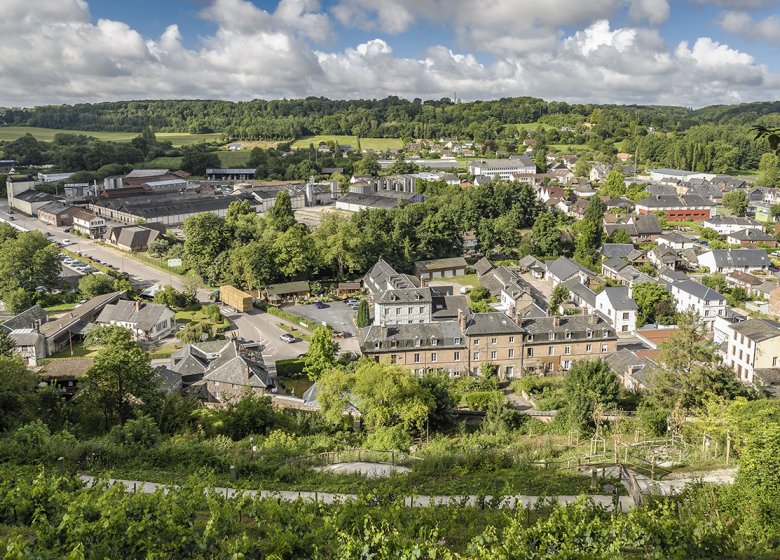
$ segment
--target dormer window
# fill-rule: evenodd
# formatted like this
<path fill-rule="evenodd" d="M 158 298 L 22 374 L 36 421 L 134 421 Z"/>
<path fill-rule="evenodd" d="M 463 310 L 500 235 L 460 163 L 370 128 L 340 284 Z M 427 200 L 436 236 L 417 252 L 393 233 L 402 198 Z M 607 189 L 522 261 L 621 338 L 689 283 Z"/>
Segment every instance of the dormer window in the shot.
<path fill-rule="evenodd" d="M 431 338 L 431 345 L 433 346 L 437 346 L 438 344 L 438 339 L 434 337 L 435 338 Z"/>
<path fill-rule="evenodd" d="M 460 339 L 459 337 L 454 339 L 454 342 L 457 346 L 457 344 L 461 344 L 461 337 Z"/>
<path fill-rule="evenodd" d="M 528 342 L 533 342 L 534 340 L 534 336 L 533 334 L 529 334 L 528 337 Z"/>
<path fill-rule="evenodd" d="M 550 332 L 549 335 L 549 340 L 551 341 L 555 340 L 555 334 L 554 332 Z"/>
<path fill-rule="evenodd" d="M 570 331 L 566 331 L 565 336 L 566 339 L 569 340 L 572 338 L 572 333 Z"/>
<path fill-rule="evenodd" d="M 414 343 L 416 347 L 419 347 L 421 344 L 421 339 L 417 338 L 416 337 Z"/>
<path fill-rule="evenodd" d="M 603 329 L 602 332 L 602 337 L 604 338 L 608 337 L 608 335 L 609 331 L 607 329 Z"/>
<path fill-rule="evenodd" d="M 381 343 L 379 341 L 375 341 L 374 344 L 374 348 L 376 349 L 380 349 Z"/>
<path fill-rule="evenodd" d="M 586 337 L 590 339 L 593 335 L 592 330 L 588 329 L 586 332 Z"/>
<path fill-rule="evenodd" d="M 393 348 L 396 348 L 398 345 L 397 340 L 392 340 L 390 345 L 392 349 Z"/>

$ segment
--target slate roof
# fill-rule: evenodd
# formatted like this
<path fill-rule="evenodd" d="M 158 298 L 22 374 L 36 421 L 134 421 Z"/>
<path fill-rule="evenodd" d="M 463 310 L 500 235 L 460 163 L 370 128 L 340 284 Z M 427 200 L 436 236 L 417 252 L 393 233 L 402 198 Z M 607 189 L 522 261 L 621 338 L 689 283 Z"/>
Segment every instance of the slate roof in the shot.
<path fill-rule="evenodd" d="M 534 335 L 545 335 L 538 339 L 532 340 L 526 339 L 526 344 L 532 344 L 536 342 L 549 342 L 549 333 L 554 333 L 556 341 L 568 340 L 563 336 L 567 331 L 572 333 L 572 339 L 586 339 L 586 332 L 591 330 L 594 334 L 592 338 L 597 341 L 615 337 L 615 331 L 604 319 L 597 315 L 589 316 L 569 316 L 536 318 L 523 320 L 521 327 L 528 333 Z M 606 337 L 600 336 L 602 330 L 606 333 Z M 556 319 L 560 323 L 555 325 Z"/>
<path fill-rule="evenodd" d="M 756 342 L 759 342 L 780 336 L 780 323 L 774 321 L 763 319 L 755 319 L 751 318 L 741 323 L 736 324 L 731 327 L 734 331 Z"/>
<path fill-rule="evenodd" d="M 592 307 L 595 307 L 596 294 L 589 288 L 581 283 L 578 278 L 573 278 L 563 283 L 569 290 L 571 294 L 573 294 Z"/>
<path fill-rule="evenodd" d="M 615 256 L 608 259 L 602 263 L 602 267 L 613 271 L 617 273 L 618 272 L 629 265 L 629 263 L 619 257 Z"/>
<path fill-rule="evenodd" d="M 516 312 L 517 317 L 521 319 L 542 318 L 547 316 L 547 312 L 535 303 L 532 303 L 527 306 L 517 311 Z"/>
<path fill-rule="evenodd" d="M 713 250 L 709 251 L 714 257 L 715 266 L 719 268 L 726 267 L 749 267 L 770 266 L 771 262 L 765 250 L 761 249 L 739 249 L 735 250 L 727 249 Z"/>
<path fill-rule="evenodd" d="M 433 296 L 432 301 L 432 318 L 436 320 L 454 319 L 458 317 L 459 310 L 465 314 L 469 314 L 468 300 L 466 296 L 456 295 L 446 295 L 444 296 Z"/>
<path fill-rule="evenodd" d="M 123 292 L 112 292 L 112 293 L 96 296 L 73 310 L 64 314 L 57 319 L 43 324 L 40 328 L 40 332 L 48 338 L 59 334 L 67 329 L 73 329 L 79 326 L 80 321 L 84 327 L 82 319 L 111 302 L 116 301 L 121 296 Z"/>
<path fill-rule="evenodd" d="M 769 235 L 762 231 L 751 228 L 749 229 L 741 230 L 728 235 L 728 239 L 735 239 L 739 241 L 761 242 L 770 241 L 776 241 L 775 237 Z"/>
<path fill-rule="evenodd" d="M 18 329 L 11 331 L 8 335 L 17 347 L 34 346 L 44 339 L 43 335 L 33 329 L 27 328 L 25 329 Z"/>
<path fill-rule="evenodd" d="M 116 238 L 116 242 L 120 245 L 135 248 L 141 248 L 146 247 L 160 236 L 165 230 L 164 226 L 161 228 L 156 228 L 143 225 L 134 225 L 130 226 L 119 226 L 110 228 L 106 233 L 104 237 L 106 239 Z"/>
<path fill-rule="evenodd" d="M 417 303 L 428 303 L 432 301 L 432 293 L 430 288 L 409 288 L 411 289 L 389 290 L 383 293 L 376 301 L 381 304 L 394 304 Z"/>
<path fill-rule="evenodd" d="M 71 206 L 58 201 L 54 201 L 39 208 L 38 211 L 40 213 L 42 212 L 57 215 L 61 214 L 68 213 L 75 208 Z"/>
<path fill-rule="evenodd" d="M 548 263 L 547 268 L 549 273 L 556 278 L 562 281 L 565 281 L 582 272 L 583 272 L 590 276 L 595 276 L 594 273 L 588 270 L 576 263 L 564 257 L 560 257 L 553 262 Z"/>
<path fill-rule="evenodd" d="M 689 237 L 681 234 L 675 231 L 661 235 L 657 239 L 658 243 L 661 244 L 665 242 L 669 242 L 671 244 L 694 243 L 695 239 Z"/>
<path fill-rule="evenodd" d="M 36 305 L 34 305 L 26 310 L 6 320 L 1 326 L 8 332 L 19 329 L 28 329 L 33 328 L 37 324 L 42 324 L 48 322 L 48 313 L 42 308 Z"/>
<path fill-rule="evenodd" d="M 727 216 L 717 215 L 710 218 L 704 222 L 705 224 L 718 225 L 727 225 L 750 226 L 760 226 L 762 223 L 747 217 Z"/>
<path fill-rule="evenodd" d="M 152 303 L 138 302 L 127 300 L 120 300 L 113 304 L 109 304 L 105 306 L 95 321 L 98 323 L 108 323 L 117 322 L 134 324 L 136 329 L 143 331 L 150 331 L 161 321 L 167 317 L 171 317 L 175 314 L 164 305 Z"/>
<path fill-rule="evenodd" d="M 274 383 L 263 362 L 262 357 L 259 352 L 252 353 L 251 359 L 240 353 L 236 341 L 231 341 L 223 349 L 217 358 L 210 362 L 203 380 L 242 386 L 265 388 L 273 387 Z"/>
<path fill-rule="evenodd" d="M 745 272 L 739 271 L 734 271 L 727 275 L 727 278 L 731 278 L 738 283 L 743 284 L 750 286 L 757 286 L 763 283 L 763 280 L 751 274 Z"/>
<path fill-rule="evenodd" d="M 603 291 L 613 309 L 622 311 L 631 310 L 638 310 L 638 307 L 636 303 L 630 296 L 628 287 L 621 286 L 619 287 L 606 287 Z"/>
<path fill-rule="evenodd" d="M 412 276 L 398 273 L 384 259 L 380 258 L 364 276 L 363 279 L 364 284 L 374 293 L 383 292 L 388 289 L 406 289 L 420 286 L 419 280 Z"/>
<path fill-rule="evenodd" d="M 690 279 L 676 281 L 671 285 L 675 288 L 686 293 L 687 293 L 700 300 L 708 302 L 713 301 L 726 301 L 725 297 L 716 291 L 700 283 Z"/>
<path fill-rule="evenodd" d="M 455 321 L 441 321 L 443 322 L 403 324 L 391 326 L 372 325 L 360 331 L 360 345 L 363 352 L 391 351 L 399 349 L 406 349 L 419 348 L 423 349 L 444 348 L 465 348 L 465 340 L 459 322 Z M 380 343 L 380 348 L 375 348 L 376 342 Z M 433 339 L 437 341 L 436 345 L 431 344 Z M 420 345 L 416 345 L 419 339 Z M 455 343 L 458 338 L 460 342 Z"/>
<path fill-rule="evenodd" d="M 475 269 L 478 275 L 478 276 L 482 276 L 488 272 L 493 269 L 493 266 L 487 258 L 483 257 L 475 265 Z"/>
<path fill-rule="evenodd" d="M 499 334 L 510 334 L 521 333 L 522 329 L 511 319 L 503 313 L 499 312 L 490 312 L 486 313 L 473 313 L 466 318 L 466 323 L 465 334 L 469 336 L 473 336 Z"/>
<path fill-rule="evenodd" d="M 608 259 L 614 257 L 627 258 L 635 249 L 633 244 L 623 244 L 607 243 L 602 246 L 600 251 L 602 255 Z"/>

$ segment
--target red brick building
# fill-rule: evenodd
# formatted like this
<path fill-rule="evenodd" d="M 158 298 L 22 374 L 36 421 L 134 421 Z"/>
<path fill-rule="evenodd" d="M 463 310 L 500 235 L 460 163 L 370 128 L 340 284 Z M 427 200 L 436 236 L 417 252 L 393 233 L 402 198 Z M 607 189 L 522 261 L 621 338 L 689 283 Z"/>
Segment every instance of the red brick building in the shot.
<path fill-rule="evenodd" d="M 717 206 L 713 201 L 697 195 L 685 195 L 681 196 L 671 195 L 655 195 L 642 200 L 636 203 L 636 209 L 637 213 L 646 215 L 663 211 L 669 221 L 679 221 L 688 220 L 701 221 L 706 220 L 715 215 Z"/>

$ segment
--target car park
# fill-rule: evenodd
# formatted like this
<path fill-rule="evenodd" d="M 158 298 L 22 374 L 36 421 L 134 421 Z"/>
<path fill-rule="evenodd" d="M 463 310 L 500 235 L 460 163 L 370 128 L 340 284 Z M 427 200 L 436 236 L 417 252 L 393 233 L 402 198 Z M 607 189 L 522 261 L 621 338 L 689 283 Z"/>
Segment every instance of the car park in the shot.
<path fill-rule="evenodd" d="M 297 340 L 296 339 L 293 335 L 288 333 L 285 333 L 280 336 L 280 339 L 284 342 L 289 343 L 293 343 Z"/>

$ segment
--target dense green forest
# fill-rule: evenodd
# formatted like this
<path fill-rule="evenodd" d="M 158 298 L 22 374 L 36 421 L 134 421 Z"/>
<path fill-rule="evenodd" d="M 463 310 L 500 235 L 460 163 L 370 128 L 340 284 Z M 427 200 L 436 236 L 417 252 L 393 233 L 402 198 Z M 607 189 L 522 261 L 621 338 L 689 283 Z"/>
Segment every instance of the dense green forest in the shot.
<path fill-rule="evenodd" d="M 695 110 L 682 107 L 570 104 L 527 97 L 459 103 L 446 99 L 435 101 L 408 100 L 392 97 L 379 100 L 334 100 L 311 97 L 305 99 L 237 102 L 193 100 L 145 101 L 125 101 L 12 109 L 0 109 L 0 123 L 8 125 L 24 124 L 49 128 L 100 131 L 140 131 L 149 126 L 158 131 L 203 133 L 222 132 L 232 138 L 287 139 L 316 134 L 353 135 L 368 137 L 438 138 L 444 136 L 470 137 L 476 140 L 511 136 L 514 132 L 513 124 L 536 122 L 554 116 L 557 126 L 573 127 L 597 114 L 602 126 L 615 130 L 637 126 L 667 131 L 684 131 L 693 126 L 705 124 L 741 125 L 753 124 L 780 125 L 780 102 L 754 103 L 730 106 L 716 106 Z"/>

